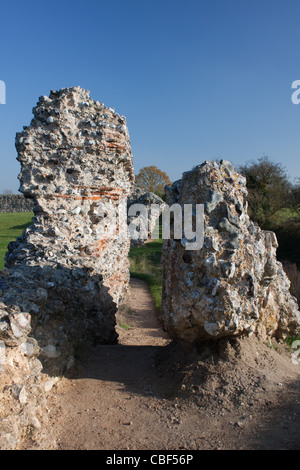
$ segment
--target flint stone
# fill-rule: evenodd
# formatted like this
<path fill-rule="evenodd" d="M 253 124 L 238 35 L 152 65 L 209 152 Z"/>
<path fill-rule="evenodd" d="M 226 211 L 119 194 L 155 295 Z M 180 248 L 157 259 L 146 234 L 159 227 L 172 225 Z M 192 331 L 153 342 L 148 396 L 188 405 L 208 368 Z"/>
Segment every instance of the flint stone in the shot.
<path fill-rule="evenodd" d="M 209 199 L 206 203 L 205 201 L 205 208 L 208 213 L 211 213 L 223 199 L 222 193 L 210 191 Z"/>
<path fill-rule="evenodd" d="M 60 356 L 60 352 L 58 351 L 54 345 L 48 344 L 48 345 L 43 348 L 42 347 L 41 354 L 44 356 L 49 359 L 57 358 Z"/>
<path fill-rule="evenodd" d="M 23 386 L 21 390 L 20 391 L 19 396 L 18 398 L 21 405 L 25 405 L 27 402 L 27 392 L 25 387 Z"/>
<path fill-rule="evenodd" d="M 57 383 L 59 379 L 56 377 L 54 378 L 49 380 L 45 383 L 44 388 L 45 392 L 48 392 L 52 390 L 52 389 Z"/>
<path fill-rule="evenodd" d="M 6 346 L 4 341 L 0 341 L 0 366 L 5 365 L 6 361 Z"/>
<path fill-rule="evenodd" d="M 27 339 L 25 342 L 20 345 L 20 349 L 25 355 L 26 356 L 31 357 L 35 357 L 39 355 L 40 349 L 38 345 L 38 342 L 33 338 L 27 338 Z"/>
<path fill-rule="evenodd" d="M 3 450 L 15 450 L 18 444 L 19 440 L 12 435 L 13 434 L 7 433 L 0 436 L 0 449 Z"/>
<path fill-rule="evenodd" d="M 30 322 L 31 318 L 29 314 L 24 313 L 20 312 L 20 313 L 13 314 L 10 318 L 10 326 L 13 333 L 16 339 L 19 339 L 27 335 L 31 330 L 31 326 Z"/>

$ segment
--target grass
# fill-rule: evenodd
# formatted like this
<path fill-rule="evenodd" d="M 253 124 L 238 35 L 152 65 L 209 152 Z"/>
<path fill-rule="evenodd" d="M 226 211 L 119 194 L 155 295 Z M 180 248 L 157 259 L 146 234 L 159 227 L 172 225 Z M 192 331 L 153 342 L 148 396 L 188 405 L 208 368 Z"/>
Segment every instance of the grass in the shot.
<path fill-rule="evenodd" d="M 131 328 L 131 325 L 129 325 L 126 323 L 120 323 L 119 326 L 123 329 L 127 331 Z"/>
<path fill-rule="evenodd" d="M 4 258 L 7 251 L 7 247 L 10 242 L 15 240 L 19 236 L 22 234 L 23 230 L 31 224 L 33 213 L 29 212 L 30 213 L 0 213 L 0 270 L 4 269 Z"/>

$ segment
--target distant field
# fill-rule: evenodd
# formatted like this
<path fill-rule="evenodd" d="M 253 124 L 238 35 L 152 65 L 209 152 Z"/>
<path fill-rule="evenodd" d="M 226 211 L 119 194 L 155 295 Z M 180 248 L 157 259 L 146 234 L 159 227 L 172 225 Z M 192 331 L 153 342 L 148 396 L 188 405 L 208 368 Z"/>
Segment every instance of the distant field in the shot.
<path fill-rule="evenodd" d="M 4 258 L 7 251 L 7 247 L 10 242 L 14 240 L 19 236 L 20 236 L 25 228 L 30 225 L 33 213 L 0 213 L 0 270 L 4 269 Z"/>

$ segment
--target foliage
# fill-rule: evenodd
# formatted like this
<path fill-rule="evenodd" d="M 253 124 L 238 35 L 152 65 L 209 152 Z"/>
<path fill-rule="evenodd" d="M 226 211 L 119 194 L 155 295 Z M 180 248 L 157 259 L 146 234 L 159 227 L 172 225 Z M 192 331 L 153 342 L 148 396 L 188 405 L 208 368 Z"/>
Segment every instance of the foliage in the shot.
<path fill-rule="evenodd" d="M 248 198 L 249 208 L 249 214 L 253 220 L 257 222 L 262 228 L 269 228 L 270 217 L 277 211 L 283 208 L 290 207 L 292 202 L 292 185 L 288 179 L 285 169 L 280 164 L 272 162 L 269 158 L 265 156 L 248 164 L 240 166 L 239 170 L 247 179 Z"/>
<path fill-rule="evenodd" d="M 132 327 L 126 323 L 120 323 L 119 326 L 123 329 L 127 331 Z"/>
<path fill-rule="evenodd" d="M 167 174 L 163 171 L 159 169 L 155 166 L 148 166 L 150 167 L 145 167 L 141 169 L 136 177 L 136 184 L 147 192 L 152 192 L 160 197 L 164 197 L 164 187 L 167 185 L 171 185 L 171 182 Z"/>
<path fill-rule="evenodd" d="M 279 261 L 288 261 L 297 264 L 300 268 L 300 183 L 293 185 L 289 180 L 285 170 L 282 165 L 271 161 L 268 157 L 263 157 L 255 161 L 253 161 L 246 165 L 240 167 L 239 171 L 246 177 L 247 181 L 249 212 L 250 217 L 264 229 L 274 231 L 276 234 L 279 244 L 277 254 Z"/>

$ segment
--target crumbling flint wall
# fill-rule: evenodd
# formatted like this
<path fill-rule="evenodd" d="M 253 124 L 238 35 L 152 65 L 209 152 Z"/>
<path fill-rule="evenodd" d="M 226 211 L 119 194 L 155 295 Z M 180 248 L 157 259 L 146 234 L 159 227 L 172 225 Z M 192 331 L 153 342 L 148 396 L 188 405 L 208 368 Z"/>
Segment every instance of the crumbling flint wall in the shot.
<path fill-rule="evenodd" d="M 115 233 L 111 232 L 110 221 L 115 209 L 122 201 L 126 204 L 134 179 L 130 141 L 125 118 L 119 115 L 112 109 L 92 100 L 88 92 L 80 88 L 68 88 L 52 92 L 49 97 L 42 96 L 33 111 L 34 117 L 29 127 L 16 135 L 16 146 L 21 167 L 20 180 L 20 191 L 34 202 L 34 215 L 33 222 L 16 241 L 11 243 L 6 258 L 6 267 L 0 275 L 0 352 L 7 402 L 13 396 L 16 402 L 14 415 L 18 414 L 17 405 L 23 415 L 23 427 L 38 428 L 38 420 L 34 410 L 39 408 L 38 403 L 46 390 L 38 390 L 42 366 L 48 375 L 55 376 L 64 373 L 74 363 L 74 345 L 84 342 L 113 343 L 118 339 L 115 330 L 115 313 L 128 287 L 129 281 L 129 266 L 128 253 L 130 245 L 128 230 L 115 225 Z M 8 417 L 2 433 L 2 446 L 16 446 L 20 438 L 17 424 Z M 30 410 L 26 413 L 23 406 L 28 405 L 30 394 Z"/>
<path fill-rule="evenodd" d="M 162 319 L 171 336 L 187 343 L 193 343 L 244 334 L 249 335 L 255 333 L 263 338 L 270 337 L 284 338 L 288 335 L 294 336 L 299 332 L 300 316 L 296 300 L 289 292 L 290 283 L 281 264 L 276 258 L 277 241 L 274 232 L 264 231 L 251 221 L 247 213 L 247 191 L 245 178 L 235 171 L 231 163 L 226 161 L 218 162 L 207 161 L 188 172 L 184 173 L 182 178 L 167 189 L 166 202 L 170 205 L 177 203 L 184 207 L 184 204 L 204 204 L 205 235 L 203 248 L 199 250 L 188 250 L 188 240 L 165 240 L 163 247 L 163 260 L 164 278 L 162 308 Z"/>

